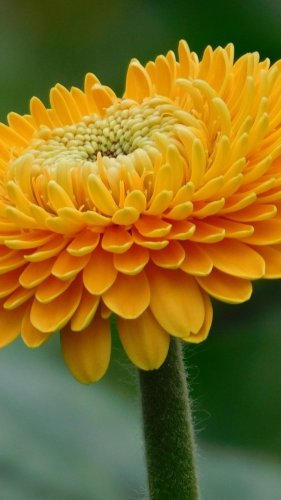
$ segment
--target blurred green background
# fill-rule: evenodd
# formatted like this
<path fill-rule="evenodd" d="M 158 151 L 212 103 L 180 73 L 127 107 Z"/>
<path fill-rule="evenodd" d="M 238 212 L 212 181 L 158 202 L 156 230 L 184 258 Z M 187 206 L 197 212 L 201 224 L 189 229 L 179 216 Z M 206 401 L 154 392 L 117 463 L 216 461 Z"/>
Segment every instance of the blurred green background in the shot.
<path fill-rule="evenodd" d="M 39 350 L 28 350 L 19 340 L 0 352 L 0 499 L 8 500 L 136 500 L 145 498 L 145 474 L 136 375 L 115 338 L 110 370 L 102 382 L 95 386 L 83 387 L 72 379 L 62 361 L 58 339 L 54 338 Z M 179 38 L 185 38 L 199 55 L 207 44 L 218 45 L 234 42 L 237 56 L 247 51 L 256 50 L 273 61 L 281 57 L 280 17 L 281 5 L 275 0 L 254 0 L 230 2 L 184 1 L 135 2 L 127 0 L 107 1 L 12 1 L 0 0 L 0 119 L 4 120 L 8 111 L 27 112 L 29 98 L 35 94 L 47 102 L 49 88 L 57 82 L 80 86 L 87 71 L 94 71 L 103 82 L 122 92 L 127 64 L 132 56 L 144 62 L 171 48 L 176 50 Z M 186 359 L 192 391 L 195 421 L 199 442 L 198 452 L 203 500 L 281 500 L 281 307 L 281 283 L 257 283 L 251 302 L 240 306 L 215 305 L 215 319 L 209 339 L 201 345 L 186 348 Z"/>

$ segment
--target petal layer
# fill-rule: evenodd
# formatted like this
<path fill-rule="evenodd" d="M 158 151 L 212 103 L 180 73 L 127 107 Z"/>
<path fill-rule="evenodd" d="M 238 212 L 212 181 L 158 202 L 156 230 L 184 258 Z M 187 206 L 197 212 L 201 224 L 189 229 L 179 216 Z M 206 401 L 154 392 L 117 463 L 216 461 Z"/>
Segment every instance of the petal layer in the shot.
<path fill-rule="evenodd" d="M 103 376 L 107 369 L 109 363 L 111 350 L 111 341 L 110 330 L 108 321 L 102 319 L 98 314 L 91 324 L 85 330 L 78 332 L 74 332 L 68 327 L 64 328 L 61 334 L 61 343 L 66 363 L 74 376 L 81 382 L 86 384 L 97 381 Z"/>
<path fill-rule="evenodd" d="M 121 318 L 117 319 L 119 335 L 124 348 L 128 356 L 137 367 L 144 370 L 158 369 L 162 364 L 166 358 L 169 347 L 169 336 L 156 320 L 150 311 L 148 309 L 136 319 L 132 320 L 125 320 Z"/>
<path fill-rule="evenodd" d="M 119 273 L 114 285 L 103 295 L 103 300 L 106 306 L 112 311 L 121 317 L 128 319 L 134 319 L 141 315 L 149 305 L 150 299 L 150 289 L 148 280 L 143 270 L 142 272 L 134 276 L 130 276 Z"/>
<path fill-rule="evenodd" d="M 154 267 L 150 269 L 149 276 L 151 291 L 151 300 L 150 304 L 151 310 L 156 319 L 165 331 L 173 335 L 181 337 L 187 337 L 191 331 L 195 333 L 199 331 L 203 324 L 205 316 L 205 310 L 204 303 L 200 289 L 194 278 L 193 278 L 179 270 L 175 271 L 160 270 Z"/>

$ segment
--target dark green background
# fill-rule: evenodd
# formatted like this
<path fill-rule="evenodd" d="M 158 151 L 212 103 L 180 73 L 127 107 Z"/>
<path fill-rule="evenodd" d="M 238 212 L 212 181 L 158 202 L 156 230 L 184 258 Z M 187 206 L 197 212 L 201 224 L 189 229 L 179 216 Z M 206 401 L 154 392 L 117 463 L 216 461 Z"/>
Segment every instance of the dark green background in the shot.
<path fill-rule="evenodd" d="M 58 339 L 54 339 L 39 350 L 29 350 L 19 341 L 0 352 L 0 498 L 7 500 L 133 500 L 144 498 L 145 483 L 140 419 L 135 372 L 123 354 L 116 338 L 110 371 L 100 384 L 89 387 L 81 386 L 71 378 L 62 362 Z M 185 38 L 193 50 L 201 54 L 206 44 L 223 45 L 230 41 L 234 42 L 237 56 L 248 51 L 256 50 L 273 61 L 281 57 L 280 15 L 281 3 L 265 0 L 242 2 L 173 1 L 144 2 L 122 1 L 8 1 L 0 0 L 0 119 L 4 120 L 8 111 L 27 112 L 30 97 L 35 94 L 47 102 L 49 88 L 56 83 L 81 86 L 86 71 L 94 71 L 103 82 L 122 92 L 128 62 L 133 56 L 144 62 L 172 48 L 176 50 L 179 38 Z M 185 349 L 194 404 L 195 423 L 199 439 L 199 457 L 203 500 L 279 500 L 281 495 L 281 307 L 281 283 L 257 283 L 251 302 L 240 306 L 215 305 L 215 318 L 209 339 L 203 344 Z"/>

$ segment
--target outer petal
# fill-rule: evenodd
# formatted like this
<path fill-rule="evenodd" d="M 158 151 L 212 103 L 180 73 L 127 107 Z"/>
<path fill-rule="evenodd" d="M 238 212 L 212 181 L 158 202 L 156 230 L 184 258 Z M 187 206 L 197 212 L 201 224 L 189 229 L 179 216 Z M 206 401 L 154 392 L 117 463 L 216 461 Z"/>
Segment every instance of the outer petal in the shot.
<path fill-rule="evenodd" d="M 144 370 L 150 370 L 159 368 L 164 361 L 168 353 L 170 337 L 155 319 L 149 309 L 148 309 L 135 320 L 125 320 L 121 318 L 118 318 L 118 328 L 120 337 L 125 350 L 128 356 L 137 367 Z"/>
<path fill-rule="evenodd" d="M 21 330 L 21 335 L 23 340 L 27 346 L 32 348 L 39 347 L 42 343 L 48 339 L 51 334 L 49 333 L 43 333 L 33 326 L 30 320 L 30 313 L 31 305 L 26 311 L 24 317 L 22 321 Z"/>
<path fill-rule="evenodd" d="M 197 281 L 202 287 L 205 291 L 214 297 L 224 302 L 231 303 L 240 303 L 244 302 L 250 298 L 252 291 L 252 286 L 250 281 L 243 279 L 227 275 L 217 270 L 213 270 L 209 276 L 201 277 L 197 277 Z"/>
<path fill-rule="evenodd" d="M 0 309 L 0 347 L 4 347 L 11 342 L 20 334 L 22 318 L 25 310 L 26 306 L 25 304 L 18 308 L 16 312 L 12 310 L 7 310 L 3 309 L 3 306 L 1 302 Z"/>
<path fill-rule="evenodd" d="M 175 271 L 161 270 L 155 267 L 151 267 L 149 275 L 151 290 L 151 300 L 150 304 L 151 310 L 156 319 L 164 329 L 166 331 L 173 335 L 181 337 L 187 337 L 191 331 L 195 333 L 199 331 L 203 324 L 205 316 L 205 310 L 204 303 L 201 292 L 194 278 L 193 278 L 179 270 Z"/>
<path fill-rule="evenodd" d="M 109 309 L 120 316 L 127 319 L 134 319 L 141 315 L 149 305 L 150 299 L 150 293 L 149 282 L 143 270 L 142 272 L 134 276 L 130 276 L 119 273 L 118 277 L 113 285 L 103 296 L 104 302 Z"/>
<path fill-rule="evenodd" d="M 213 310 L 211 301 L 208 295 L 209 294 L 207 294 L 203 292 L 202 294 L 205 306 L 205 318 L 202 326 L 199 331 L 195 334 L 193 332 L 187 337 L 182 340 L 184 340 L 188 342 L 195 343 L 199 343 L 206 339 L 209 333 L 211 327 L 213 316 Z"/>
<path fill-rule="evenodd" d="M 46 333 L 50 332 L 51 333 L 64 327 L 76 310 L 80 302 L 82 293 L 82 283 L 76 280 L 66 291 L 53 301 L 46 303 L 41 303 L 35 297 L 31 310 L 30 317 L 32 325 L 39 330 Z"/>
<path fill-rule="evenodd" d="M 268 279 L 275 279 L 281 277 L 281 247 L 277 248 L 269 246 L 265 247 L 261 246 L 254 249 L 261 255 L 265 262 L 265 273 L 264 277 Z"/>
<path fill-rule="evenodd" d="M 83 274 L 83 278 L 84 284 L 88 291 L 95 295 L 99 295 L 103 293 L 113 284 L 115 280 L 117 275 L 117 271 L 113 264 L 113 257 L 111 253 L 104 251 L 98 247 L 92 255 L 90 260 L 84 269 Z"/>
<path fill-rule="evenodd" d="M 98 314 L 89 326 L 81 332 L 74 332 L 68 327 L 64 328 L 61 334 L 61 342 L 65 360 L 68 367 L 74 376 L 82 383 L 89 383 L 98 381 L 105 373 L 109 364 L 111 348 L 111 340 L 109 324 L 107 320 L 103 320 Z"/>
<path fill-rule="evenodd" d="M 257 279 L 262 277 L 265 272 L 265 266 L 264 259 L 250 247 L 238 241 L 232 240 L 225 240 L 219 243 L 204 246 L 204 250 L 213 262 L 214 266 L 225 273 L 245 279 Z"/>
<path fill-rule="evenodd" d="M 74 331 L 78 331 L 83 330 L 89 325 L 93 318 L 95 314 L 100 301 L 100 297 L 92 295 L 84 288 L 80 303 L 78 307 L 71 320 L 71 329 Z"/>

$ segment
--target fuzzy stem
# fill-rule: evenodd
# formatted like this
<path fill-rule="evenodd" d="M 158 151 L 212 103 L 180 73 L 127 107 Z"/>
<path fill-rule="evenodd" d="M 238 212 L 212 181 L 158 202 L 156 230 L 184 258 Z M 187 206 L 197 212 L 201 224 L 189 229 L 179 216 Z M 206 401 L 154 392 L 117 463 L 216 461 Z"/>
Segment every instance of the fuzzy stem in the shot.
<path fill-rule="evenodd" d="M 164 363 L 158 370 L 148 371 L 140 371 L 140 384 L 142 400 L 144 429 L 150 500 L 199 500 L 199 493 L 195 468 L 193 428 L 189 398 L 181 344 L 178 339 L 171 338 L 169 353 Z"/>

